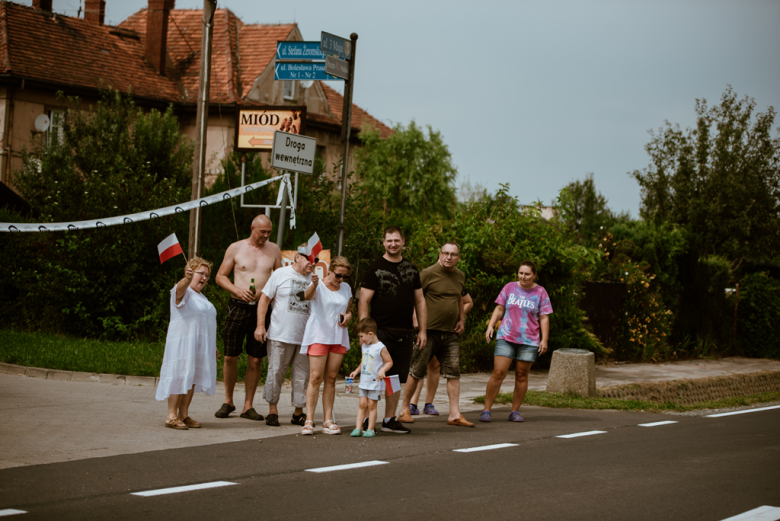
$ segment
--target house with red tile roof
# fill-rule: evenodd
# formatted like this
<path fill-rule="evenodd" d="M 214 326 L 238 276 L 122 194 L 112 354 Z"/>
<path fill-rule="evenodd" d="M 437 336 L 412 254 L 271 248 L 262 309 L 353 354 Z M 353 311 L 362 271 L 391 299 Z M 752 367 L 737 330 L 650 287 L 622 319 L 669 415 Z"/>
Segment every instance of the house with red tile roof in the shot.
<path fill-rule="evenodd" d="M 12 185 L 12 172 L 21 168 L 21 149 L 29 145 L 36 130 L 35 119 L 42 114 L 53 117 L 62 109 L 55 96 L 59 90 L 70 96 L 79 96 L 86 106 L 96 101 L 101 87 L 107 86 L 132 95 L 138 104 L 146 108 L 163 108 L 173 103 L 183 132 L 194 140 L 203 12 L 196 9 L 175 9 L 174 0 L 148 0 L 148 7 L 135 13 L 115 27 L 104 25 L 105 0 L 84 0 L 85 18 L 68 17 L 52 12 L 52 0 L 33 0 L 33 7 L 0 0 L 0 181 Z M 305 134 L 318 139 L 318 149 L 325 159 L 328 172 L 339 162 L 343 147 L 340 138 L 343 97 L 323 81 L 308 85 L 297 82 L 273 81 L 277 41 L 304 41 L 296 24 L 246 24 L 227 8 L 220 8 L 214 14 L 207 142 L 208 174 L 213 179 L 221 170 L 220 162 L 233 148 L 238 108 L 245 106 L 307 106 Z M 374 127 L 386 138 L 393 130 L 357 105 L 353 105 L 351 149 L 360 144 L 355 137 L 365 125 Z"/>

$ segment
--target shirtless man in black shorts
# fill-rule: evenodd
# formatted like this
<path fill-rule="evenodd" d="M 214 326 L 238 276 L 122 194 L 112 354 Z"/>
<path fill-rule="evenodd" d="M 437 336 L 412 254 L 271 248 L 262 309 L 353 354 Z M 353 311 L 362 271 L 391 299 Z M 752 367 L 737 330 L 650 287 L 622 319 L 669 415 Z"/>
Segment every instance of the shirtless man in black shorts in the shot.
<path fill-rule="evenodd" d="M 263 416 L 257 413 L 252 406 L 260 375 L 262 359 L 267 355 L 266 344 L 258 341 L 254 338 L 254 332 L 257 326 L 257 302 L 263 288 L 273 271 L 281 267 L 281 252 L 278 246 L 268 240 L 272 231 L 272 223 L 268 217 L 261 214 L 252 221 L 250 237 L 232 244 L 228 247 L 223 261 L 215 277 L 217 284 L 231 294 L 223 335 L 225 346 L 223 372 L 225 387 L 225 402 L 214 415 L 219 418 L 227 418 L 236 408 L 233 401 L 233 393 L 237 377 L 237 366 L 238 358 L 242 352 L 245 338 L 248 358 L 248 366 L 245 377 L 245 401 L 240 417 L 255 420 L 264 420 Z M 249 290 L 252 278 L 257 292 L 253 294 Z M 233 283 L 228 277 L 233 271 Z M 270 319 L 269 312 L 265 318 Z"/>

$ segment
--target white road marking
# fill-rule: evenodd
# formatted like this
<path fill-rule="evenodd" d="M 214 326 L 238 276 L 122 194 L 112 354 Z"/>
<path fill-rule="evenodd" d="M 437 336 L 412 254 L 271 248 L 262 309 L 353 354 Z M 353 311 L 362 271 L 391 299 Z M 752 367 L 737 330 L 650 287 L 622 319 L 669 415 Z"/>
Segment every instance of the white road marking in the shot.
<path fill-rule="evenodd" d="M 638 426 L 645 427 L 652 427 L 666 425 L 679 423 L 676 421 L 660 421 L 658 422 L 648 423 L 642 424 L 638 424 Z"/>
<path fill-rule="evenodd" d="M 374 460 L 373 461 L 369 461 L 357 463 L 340 465 L 334 466 L 309 469 L 304 470 L 307 472 L 321 473 L 359 468 L 378 465 L 388 464 L 389 462 Z"/>
<path fill-rule="evenodd" d="M 710 418 L 715 418 L 733 415 L 736 415 L 750 413 L 769 410 L 776 409 L 780 409 L 780 405 L 776 405 L 778 406 L 773 406 L 743 410 L 716 414 L 704 416 Z"/>
<path fill-rule="evenodd" d="M 497 449 L 518 446 L 518 444 L 508 443 L 500 443 L 502 444 L 497 444 L 461 449 L 454 449 L 453 452 L 460 452 L 464 453 L 480 451 Z"/>
<path fill-rule="evenodd" d="M 176 487 L 161 489 L 132 493 L 132 495 L 147 497 L 168 494 L 178 493 L 211 488 L 222 487 L 232 485 L 237 485 L 237 483 L 222 481 L 218 481 L 214 482 L 204 483 L 199 484 Z"/>
<path fill-rule="evenodd" d="M 27 513 L 28 512 L 20 510 L 12 509 L 3 509 L 5 510 L 0 510 L 0 517 Z"/>
<path fill-rule="evenodd" d="M 559 438 L 572 438 L 592 435 L 605 433 L 608 431 L 588 431 L 584 432 L 576 433 L 565 435 L 561 435 L 555 437 Z"/>
<path fill-rule="evenodd" d="M 724 521 L 775 521 L 780 520 L 780 508 L 765 505 L 723 520 Z"/>

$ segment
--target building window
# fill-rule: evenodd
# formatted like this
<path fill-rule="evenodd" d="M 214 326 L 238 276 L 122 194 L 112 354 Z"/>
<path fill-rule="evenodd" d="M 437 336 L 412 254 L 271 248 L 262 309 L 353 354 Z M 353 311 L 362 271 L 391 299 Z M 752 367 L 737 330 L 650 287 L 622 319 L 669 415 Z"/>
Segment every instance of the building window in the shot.
<path fill-rule="evenodd" d="M 64 110 L 48 110 L 47 113 L 50 122 L 48 130 L 45 133 L 45 139 L 47 144 L 51 144 L 53 139 L 56 139 L 56 143 L 61 143 L 63 139 Z"/>
<path fill-rule="evenodd" d="M 285 80 L 283 87 L 284 91 L 283 96 L 285 100 L 295 100 L 295 81 L 291 80 Z"/>

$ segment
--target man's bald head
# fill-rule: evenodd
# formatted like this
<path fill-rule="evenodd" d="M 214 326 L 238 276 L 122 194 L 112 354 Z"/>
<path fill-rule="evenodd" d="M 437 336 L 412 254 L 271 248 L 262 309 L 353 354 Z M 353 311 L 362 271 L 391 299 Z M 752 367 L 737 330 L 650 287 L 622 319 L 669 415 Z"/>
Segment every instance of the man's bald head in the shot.
<path fill-rule="evenodd" d="M 269 217 L 264 214 L 259 214 L 254 218 L 252 222 L 251 227 L 254 228 L 258 226 L 262 223 L 262 224 L 271 225 L 272 227 L 272 222 Z"/>
<path fill-rule="evenodd" d="M 254 218 L 251 227 L 251 233 L 250 238 L 256 245 L 261 246 L 269 239 L 272 231 L 272 222 L 266 215 L 260 214 Z"/>

